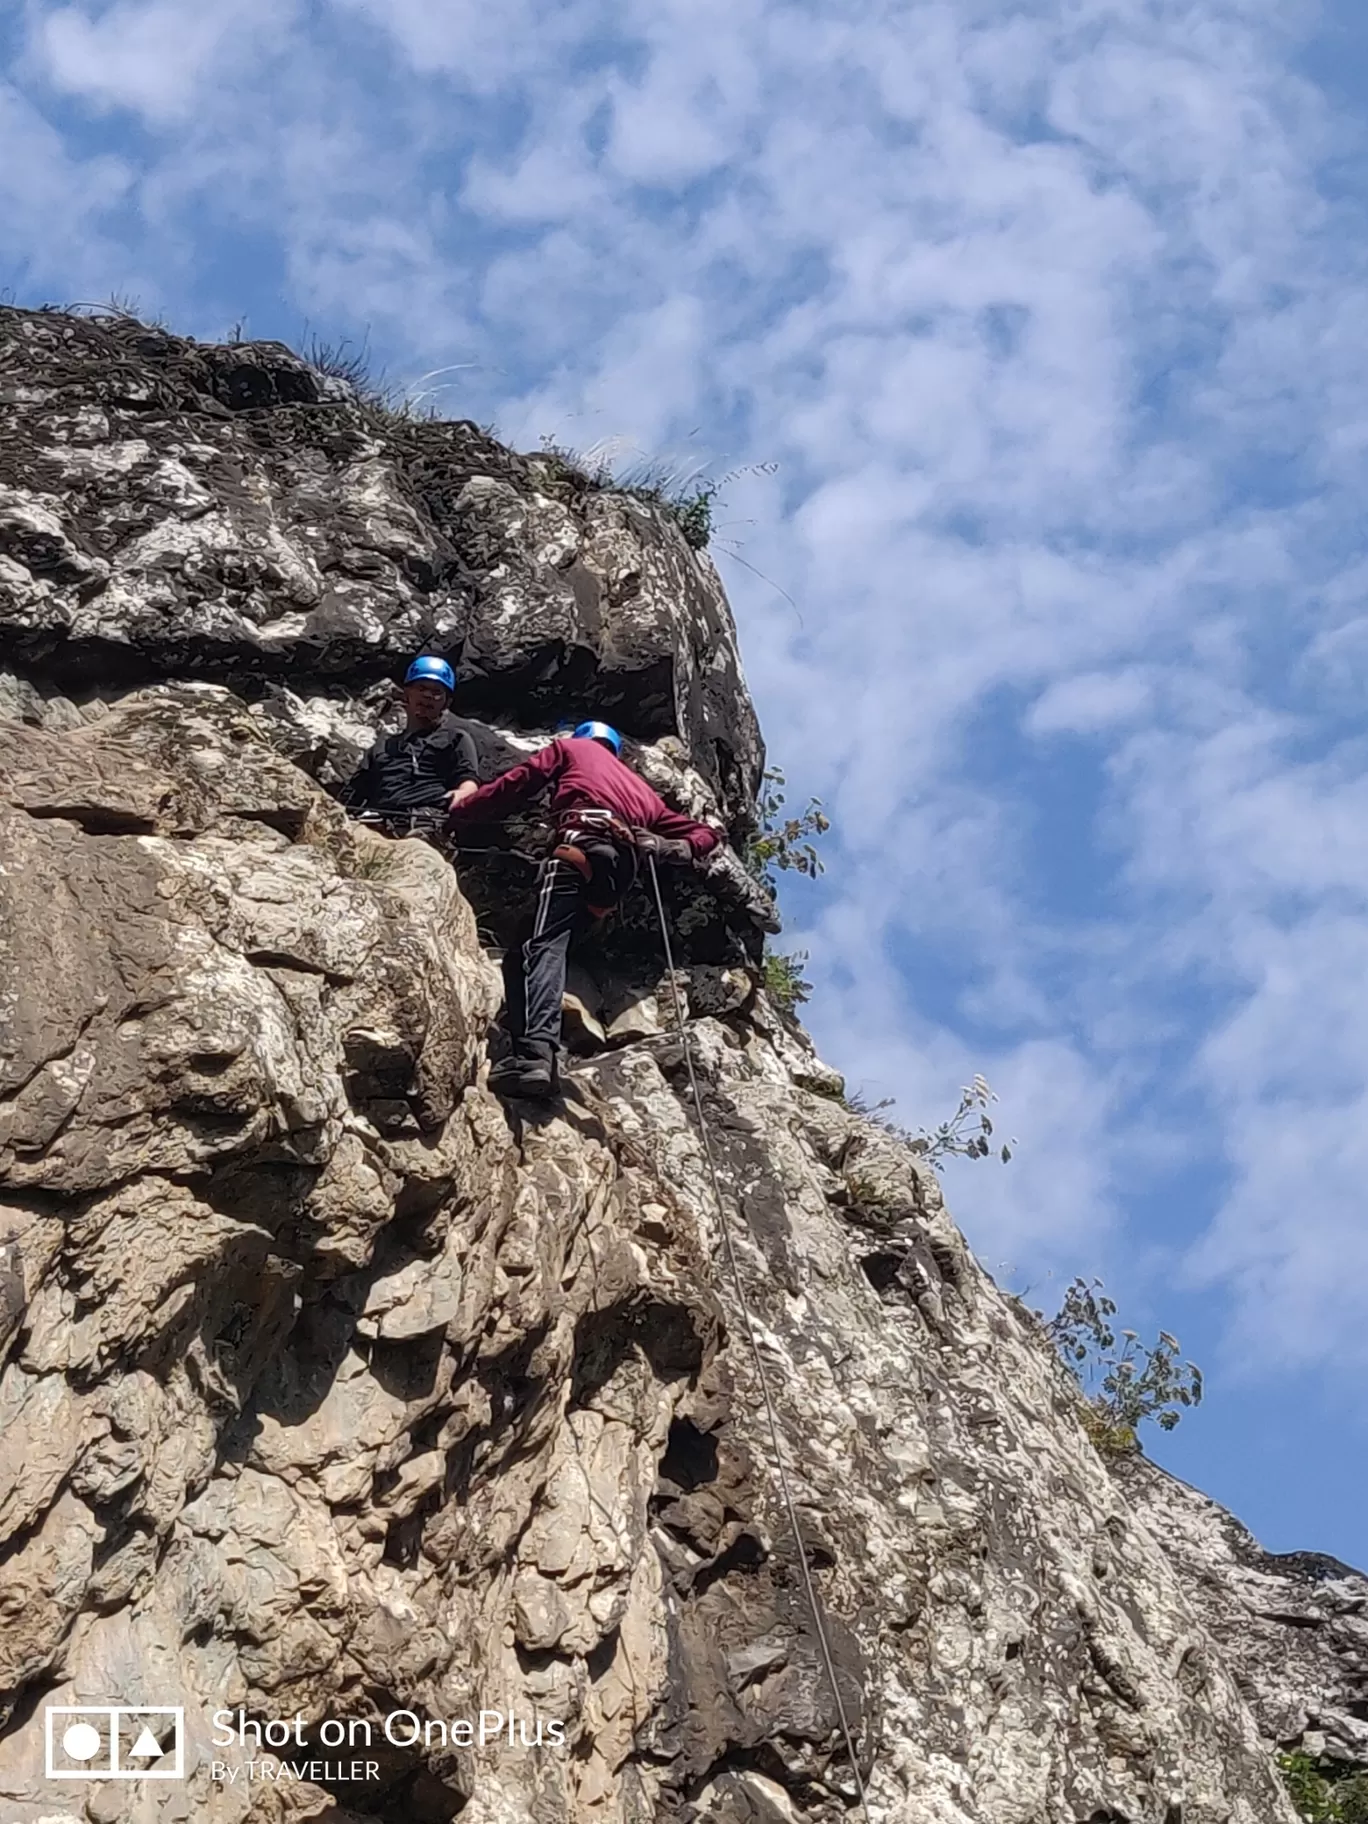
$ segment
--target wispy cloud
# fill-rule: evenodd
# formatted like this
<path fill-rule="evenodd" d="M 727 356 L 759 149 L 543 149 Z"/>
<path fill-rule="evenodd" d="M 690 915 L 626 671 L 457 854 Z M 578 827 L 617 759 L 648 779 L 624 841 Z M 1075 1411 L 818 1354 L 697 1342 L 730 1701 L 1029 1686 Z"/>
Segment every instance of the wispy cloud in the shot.
<path fill-rule="evenodd" d="M 225 90 L 236 85 L 260 63 L 294 14 L 294 4 L 246 0 L 231 8 L 182 6 L 175 0 L 118 0 L 117 4 L 92 9 L 78 4 L 32 9 L 32 55 L 54 87 L 100 106 L 125 108 L 141 115 L 152 126 L 167 128 L 181 125 L 197 111 L 203 89 L 212 83 Z"/>
<path fill-rule="evenodd" d="M 68 146 L 60 133 L 20 91 L 0 77 L 0 222 L 5 234 L 0 246 L 0 288 L 17 288 L 31 275 L 41 284 L 65 284 L 75 289 L 98 283 L 113 261 L 115 243 L 110 234 L 110 217 L 116 217 L 135 184 L 135 174 L 126 158 L 108 152 L 85 156 Z"/>

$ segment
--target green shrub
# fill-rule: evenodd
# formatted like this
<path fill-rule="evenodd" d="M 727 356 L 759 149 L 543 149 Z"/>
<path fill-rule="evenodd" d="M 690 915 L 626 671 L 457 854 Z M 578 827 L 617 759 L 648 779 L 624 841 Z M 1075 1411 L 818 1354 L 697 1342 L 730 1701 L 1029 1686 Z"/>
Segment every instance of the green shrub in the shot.
<path fill-rule="evenodd" d="M 1133 1427 L 1114 1418 L 1100 1401 L 1090 1398 L 1084 1402 L 1081 1411 L 1081 1422 L 1084 1431 L 1096 1451 L 1105 1459 L 1112 1460 L 1134 1454 L 1140 1450 L 1138 1438 Z"/>
<path fill-rule="evenodd" d="M 1278 1754 L 1276 1761 L 1293 1807 L 1308 1824 L 1331 1824 L 1334 1814 L 1331 1809 L 1331 1787 L 1319 1773 L 1312 1757 L 1301 1751 Z"/>
<path fill-rule="evenodd" d="M 619 471 L 614 465 L 625 441 L 617 438 L 600 441 L 582 452 L 559 444 L 548 436 L 542 436 L 540 457 L 551 484 L 559 484 L 571 493 L 614 492 L 659 509 L 674 520 L 691 549 L 702 550 L 708 546 L 714 530 L 713 507 L 728 484 L 746 474 L 771 474 L 778 466 L 773 462 L 743 465 L 714 480 L 705 480 L 703 466 L 681 468 L 666 462 L 644 460 Z"/>
<path fill-rule="evenodd" d="M 922 1130 L 910 1138 L 911 1147 L 934 1166 L 946 1157 L 985 1158 L 996 1149 L 1002 1162 L 1007 1163 L 1012 1157 L 1011 1144 L 992 1145 L 994 1127 L 987 1108 L 997 1099 L 984 1078 L 976 1073 L 970 1085 L 962 1088 L 958 1107 L 952 1116 L 932 1131 Z"/>
<path fill-rule="evenodd" d="M 883 1127 L 892 1137 L 921 1156 L 926 1163 L 937 1169 L 947 1157 L 985 1158 L 995 1151 L 1003 1164 L 1010 1161 L 1015 1142 L 992 1145 L 994 1126 L 987 1107 L 997 1099 L 982 1075 L 975 1075 L 971 1084 L 962 1088 L 957 1110 L 934 1130 L 921 1129 L 913 1131 L 898 1124 L 885 1111 L 895 1106 L 894 1097 L 871 1102 L 860 1090 L 848 1091 L 841 1098 L 848 1111 Z"/>
<path fill-rule="evenodd" d="M 1276 1762 L 1293 1806 L 1306 1824 L 1368 1824 L 1368 1769 L 1350 1766 L 1340 1762 L 1317 1759 L 1301 1749 L 1278 1754 Z"/>
<path fill-rule="evenodd" d="M 701 487 L 676 499 L 662 502 L 675 519 L 686 541 L 692 549 L 703 550 L 708 546 L 712 533 L 712 507 L 718 491 L 717 483 Z"/>
<path fill-rule="evenodd" d="M 612 484 L 625 494 L 661 508 L 676 522 L 688 546 L 696 550 L 706 550 L 715 529 L 713 515 L 714 506 L 730 483 L 747 474 L 772 474 L 778 465 L 771 461 L 736 467 L 716 480 L 703 480 L 703 469 L 681 471 L 665 465 L 647 463 L 627 472 Z"/>
<path fill-rule="evenodd" d="M 807 952 L 782 953 L 767 948 L 762 959 L 762 983 L 768 995 L 785 1014 L 793 1015 L 798 1005 L 808 1000 L 812 991 L 812 984 L 803 978 L 803 970 L 808 959 Z"/>
<path fill-rule="evenodd" d="M 812 841 L 826 834 L 831 826 L 819 800 L 811 797 L 806 811 L 797 817 L 783 817 L 785 776 L 779 768 L 765 770 L 755 808 L 756 829 L 745 848 L 743 860 L 750 871 L 772 895 L 776 893 L 778 871 L 793 871 L 813 879 L 825 870 Z"/>
<path fill-rule="evenodd" d="M 766 770 L 755 808 L 755 832 L 743 851 L 745 866 L 772 899 L 776 893 L 778 873 L 791 870 L 813 879 L 824 870 L 811 839 L 824 835 L 831 825 L 816 799 L 811 800 L 807 811 L 799 818 L 783 818 L 783 774 L 777 769 Z M 813 985 L 803 977 L 809 954 L 805 951 L 782 952 L 766 947 L 762 960 L 761 977 L 764 988 L 785 1014 L 792 1015 L 798 1006 L 809 999 Z"/>
<path fill-rule="evenodd" d="M 1076 1278 L 1068 1287 L 1058 1312 L 1044 1326 L 1059 1355 L 1079 1382 L 1088 1400 L 1083 1424 L 1095 1446 L 1106 1456 L 1120 1456 L 1138 1449 L 1138 1428 L 1149 1420 L 1167 1432 L 1178 1424 L 1183 1409 L 1199 1405 L 1204 1391 L 1201 1370 L 1191 1362 L 1178 1363 L 1179 1343 L 1170 1333 L 1161 1330 L 1153 1347 L 1144 1346 L 1135 1331 L 1122 1330 L 1120 1348 L 1112 1321 L 1118 1312 L 1114 1301 L 1106 1295 L 1101 1280 Z"/>

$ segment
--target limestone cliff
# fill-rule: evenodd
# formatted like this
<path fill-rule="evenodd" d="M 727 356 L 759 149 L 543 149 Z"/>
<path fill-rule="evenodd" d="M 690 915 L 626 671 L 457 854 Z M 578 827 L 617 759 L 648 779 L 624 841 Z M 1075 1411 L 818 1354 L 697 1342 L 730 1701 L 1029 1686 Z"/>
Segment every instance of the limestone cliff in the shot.
<path fill-rule="evenodd" d="M 1228 1511 L 1139 1456 L 1117 1464 L 1117 1476 L 1133 1510 L 1162 1544 L 1199 1615 L 1219 1645 L 1266 1738 L 1342 1768 L 1368 1767 L 1368 1578 L 1332 1557 L 1311 1551 L 1269 1554 Z"/>
<path fill-rule="evenodd" d="M 661 508 L 590 487 L 548 457 L 518 458 L 471 425 L 411 423 L 375 409 L 275 345 L 202 348 L 131 322 L 0 311 L 0 1473 L 0 1819 L 6 1824 L 270 1820 L 820 1820 L 848 1815 L 855 1795 L 784 1519 L 649 920 L 635 908 L 580 971 L 567 1097 L 536 1121 L 483 1088 L 499 979 L 490 958 L 521 888 L 518 866 L 493 856 L 458 872 L 420 842 L 389 844 L 350 824 L 326 793 L 388 705 L 386 682 L 420 644 L 452 654 L 471 681 L 460 700 L 493 767 L 581 708 L 611 716 L 635 738 L 635 761 L 678 802 L 746 830 L 762 755 L 719 579 Z M 877 1819 L 918 1824 L 1291 1824 L 1269 1749 L 1313 1720 L 1267 1704 L 1224 1605 L 1225 1563 L 1160 1549 L 1172 1483 L 1113 1480 L 1079 1428 L 1076 1391 L 1032 1321 L 973 1261 L 920 1160 L 842 1103 L 840 1082 L 757 987 L 753 941 L 728 881 L 712 878 L 675 896 L 691 1043 L 812 1566 Z M 44 1712 L 57 1705 L 184 1705 L 185 1778 L 97 1781 L 44 1773 Z M 246 1777 L 269 1756 L 214 1741 L 219 1712 L 300 1721 L 299 1777 Z M 466 1740 L 454 1724 L 486 1710 L 542 1723 L 542 1746 Z M 372 1729 L 365 1753 L 329 1748 L 324 1722 Z"/>

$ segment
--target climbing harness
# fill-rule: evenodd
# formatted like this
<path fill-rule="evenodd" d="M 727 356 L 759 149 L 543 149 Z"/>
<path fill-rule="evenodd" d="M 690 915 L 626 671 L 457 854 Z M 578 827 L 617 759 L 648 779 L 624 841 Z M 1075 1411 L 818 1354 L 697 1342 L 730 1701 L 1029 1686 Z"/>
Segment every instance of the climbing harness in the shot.
<path fill-rule="evenodd" d="M 794 1497 L 782 1454 L 776 1412 L 752 1314 L 745 1293 L 731 1223 L 728 1219 L 693 1058 L 655 860 L 648 852 L 647 859 L 675 1015 L 702 1147 L 736 1296 L 762 1396 L 776 1469 L 789 1525 L 793 1535 L 806 1596 L 822 1658 L 835 1703 L 841 1731 L 866 1824 L 870 1824 L 869 1804 L 852 1732 L 842 1698 L 821 1605 L 806 1554 Z"/>
<path fill-rule="evenodd" d="M 602 838 L 608 837 L 617 842 L 634 847 L 635 833 L 631 827 L 614 813 L 604 808 L 593 806 L 583 806 L 559 813 L 557 817 L 557 833 L 562 840 L 573 840 L 587 836 Z"/>
<path fill-rule="evenodd" d="M 588 888 L 594 881 L 594 868 L 586 844 L 612 842 L 619 851 L 633 857 L 633 866 L 622 886 L 630 885 L 636 878 L 634 833 L 628 825 L 608 810 L 596 807 L 582 807 L 562 814 L 557 821 L 557 842 L 551 853 L 551 860 L 565 863 L 578 873 Z M 603 919 L 616 907 L 616 896 L 610 903 L 602 905 L 587 903 L 586 910 L 594 920 Z"/>

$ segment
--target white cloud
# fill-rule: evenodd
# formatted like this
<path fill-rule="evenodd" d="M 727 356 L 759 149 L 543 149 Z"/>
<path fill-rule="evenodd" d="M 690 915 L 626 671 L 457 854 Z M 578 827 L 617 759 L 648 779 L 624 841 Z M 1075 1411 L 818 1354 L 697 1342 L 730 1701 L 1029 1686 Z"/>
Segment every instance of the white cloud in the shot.
<path fill-rule="evenodd" d="M 84 157 L 67 147 L 56 130 L 15 87 L 0 81 L 0 226 L 5 239 L 0 258 L 0 287 L 25 281 L 68 286 L 68 297 L 87 297 L 103 283 L 107 291 L 127 288 L 130 276 L 107 232 L 107 215 L 119 210 L 133 185 L 133 173 L 125 159 L 107 155 Z"/>
<path fill-rule="evenodd" d="M 506 222 L 554 222 L 608 203 L 607 187 L 583 141 L 593 113 L 593 97 L 575 97 L 562 111 L 557 130 L 545 121 L 542 136 L 506 169 L 478 154 L 472 159 L 463 190 L 464 200 L 477 212 L 495 216 Z"/>
<path fill-rule="evenodd" d="M 440 77 L 466 93 L 487 94 L 506 88 L 519 89 L 531 80 L 546 81 L 558 72 L 559 61 L 593 30 L 598 18 L 591 0 L 506 0 L 498 8 L 477 0 L 444 0 L 440 6 L 425 0 L 329 0 L 336 14 L 360 16 L 391 40 L 417 74 Z"/>
<path fill-rule="evenodd" d="M 761 105 L 764 77 L 760 56 L 768 9 L 758 0 L 699 0 L 688 6 L 667 2 L 631 8 L 643 65 L 636 79 L 617 74 L 612 83 L 612 123 L 606 150 L 607 163 L 630 183 L 674 188 L 712 172 L 737 155 Z"/>
<path fill-rule="evenodd" d="M 1031 708 L 1024 724 L 1031 733 L 1041 735 L 1062 733 L 1093 734 L 1135 722 L 1153 710 L 1154 684 L 1142 668 L 1133 666 L 1112 672 L 1080 672 L 1047 686 Z"/>
<path fill-rule="evenodd" d="M 1231 1347 L 1241 1368 L 1255 1376 L 1274 1363 L 1357 1362 L 1363 1355 L 1361 1288 L 1368 1263 L 1368 926 L 1362 905 L 1351 916 L 1313 913 L 1291 930 L 1252 920 L 1240 934 L 1238 965 L 1250 978 L 1250 991 L 1236 1014 L 1211 1036 L 1200 1057 L 1234 1173 L 1234 1190 L 1215 1224 L 1194 1251 L 1190 1268 L 1198 1284 L 1232 1283 L 1238 1302 Z"/>
<path fill-rule="evenodd" d="M 237 77 L 240 65 L 254 61 L 294 16 L 294 0 L 238 0 L 233 6 L 209 4 L 185 5 L 176 0 L 118 0 L 102 6 L 66 5 L 50 9 L 34 8 L 32 50 L 47 79 L 60 89 L 101 105 L 131 108 L 162 128 L 187 120 L 195 110 L 202 85 Z"/>

